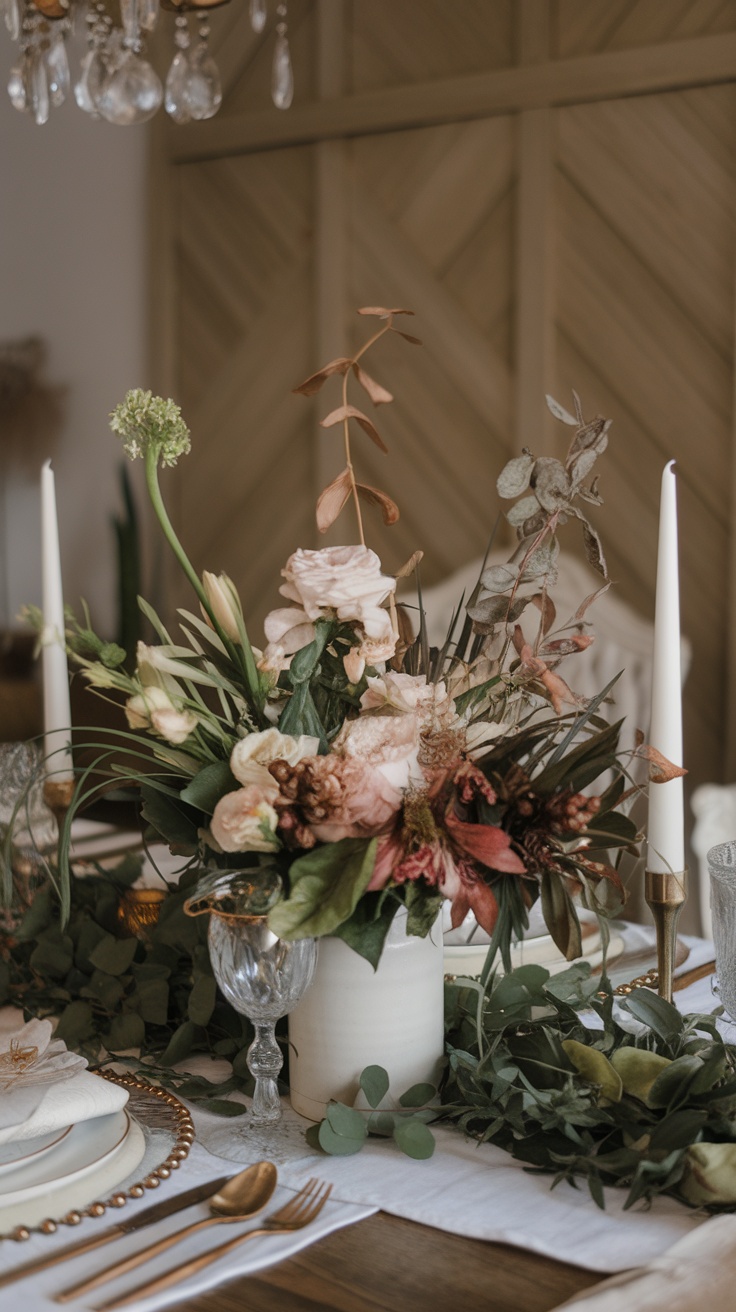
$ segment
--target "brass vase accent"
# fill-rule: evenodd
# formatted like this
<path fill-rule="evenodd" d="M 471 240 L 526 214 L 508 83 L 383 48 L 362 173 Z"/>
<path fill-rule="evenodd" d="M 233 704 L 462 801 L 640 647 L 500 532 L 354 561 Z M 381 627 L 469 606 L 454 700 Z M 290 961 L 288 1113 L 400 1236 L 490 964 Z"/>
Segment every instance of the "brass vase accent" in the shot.
<path fill-rule="evenodd" d="M 120 898 L 117 913 L 117 918 L 123 935 L 127 937 L 145 937 L 148 932 L 158 921 L 162 905 L 167 896 L 167 890 L 144 888 L 133 888 L 125 891 Z"/>

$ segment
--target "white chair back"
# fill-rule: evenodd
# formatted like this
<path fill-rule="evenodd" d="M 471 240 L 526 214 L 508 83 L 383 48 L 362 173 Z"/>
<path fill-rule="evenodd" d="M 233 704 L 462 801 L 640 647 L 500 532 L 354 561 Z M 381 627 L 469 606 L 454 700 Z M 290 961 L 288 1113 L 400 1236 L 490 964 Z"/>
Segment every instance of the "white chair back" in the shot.
<path fill-rule="evenodd" d="M 704 784 L 694 790 L 691 800 L 692 809 L 695 820 L 691 841 L 693 850 L 698 859 L 698 886 L 702 935 L 707 938 L 712 938 L 712 924 L 710 900 L 710 880 L 706 853 L 715 845 L 736 838 L 736 784 Z"/>

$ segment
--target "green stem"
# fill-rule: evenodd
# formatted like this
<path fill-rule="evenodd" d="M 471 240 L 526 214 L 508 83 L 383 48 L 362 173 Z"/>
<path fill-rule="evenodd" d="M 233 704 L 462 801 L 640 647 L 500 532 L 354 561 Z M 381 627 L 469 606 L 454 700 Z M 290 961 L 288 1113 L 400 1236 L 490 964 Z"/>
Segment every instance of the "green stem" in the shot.
<path fill-rule="evenodd" d="M 253 709 L 259 724 L 264 722 L 257 672 L 249 642 L 247 649 L 240 652 L 221 627 L 210 605 L 200 579 L 189 560 L 169 518 L 161 493 L 158 480 L 158 448 L 152 444 L 147 447 L 145 459 L 146 482 L 152 505 L 166 537 L 187 578 L 190 582 L 203 608 L 235 667 L 243 670 L 250 695 Z"/>
<path fill-rule="evenodd" d="M 222 636 L 211 609 L 201 582 L 189 560 L 169 518 L 161 493 L 158 480 L 158 466 L 159 450 L 153 443 L 146 448 L 145 461 L 146 482 L 152 505 L 166 537 L 171 547 L 207 614 L 215 626 L 218 636 Z"/>

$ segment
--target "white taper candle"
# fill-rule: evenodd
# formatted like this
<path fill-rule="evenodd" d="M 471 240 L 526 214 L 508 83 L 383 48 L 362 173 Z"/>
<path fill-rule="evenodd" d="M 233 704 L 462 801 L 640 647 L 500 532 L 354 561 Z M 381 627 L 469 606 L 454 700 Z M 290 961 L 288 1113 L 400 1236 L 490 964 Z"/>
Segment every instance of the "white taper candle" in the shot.
<path fill-rule="evenodd" d="M 673 460 L 663 470 L 661 490 L 655 612 L 655 626 L 652 677 L 650 744 L 679 767 L 683 764 L 682 719 L 681 639 L 680 628 L 676 481 Z M 649 792 L 647 869 L 656 872 L 681 872 L 685 869 L 683 783 L 682 776 L 663 783 L 650 785 Z"/>
<path fill-rule="evenodd" d="M 68 668 L 64 634 L 65 629 L 62 581 L 54 476 L 49 459 L 42 466 L 41 477 L 43 620 L 42 651 L 44 702 L 44 739 L 47 774 L 57 780 L 73 777 L 73 765 L 70 746 L 71 730 L 71 712 Z"/>

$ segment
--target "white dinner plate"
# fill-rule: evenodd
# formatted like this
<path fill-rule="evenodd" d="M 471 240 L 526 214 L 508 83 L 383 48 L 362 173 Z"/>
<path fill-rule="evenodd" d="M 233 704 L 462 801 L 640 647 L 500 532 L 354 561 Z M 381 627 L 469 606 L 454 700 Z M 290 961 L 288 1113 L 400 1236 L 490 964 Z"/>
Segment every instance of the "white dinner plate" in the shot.
<path fill-rule="evenodd" d="M 59 1143 L 55 1145 L 47 1152 L 23 1164 L 23 1172 L 7 1174 L 0 1187 L 0 1208 L 20 1206 L 43 1195 L 45 1191 L 62 1185 L 74 1185 L 102 1166 L 111 1163 L 123 1148 L 131 1127 L 130 1118 L 126 1110 L 122 1110 L 75 1124 Z"/>
<path fill-rule="evenodd" d="M 0 1178 L 8 1173 L 21 1168 L 25 1169 L 28 1162 L 48 1152 L 63 1140 L 71 1132 L 72 1126 L 68 1126 L 50 1132 L 34 1139 L 28 1139 L 18 1142 L 8 1142 L 0 1147 Z"/>

